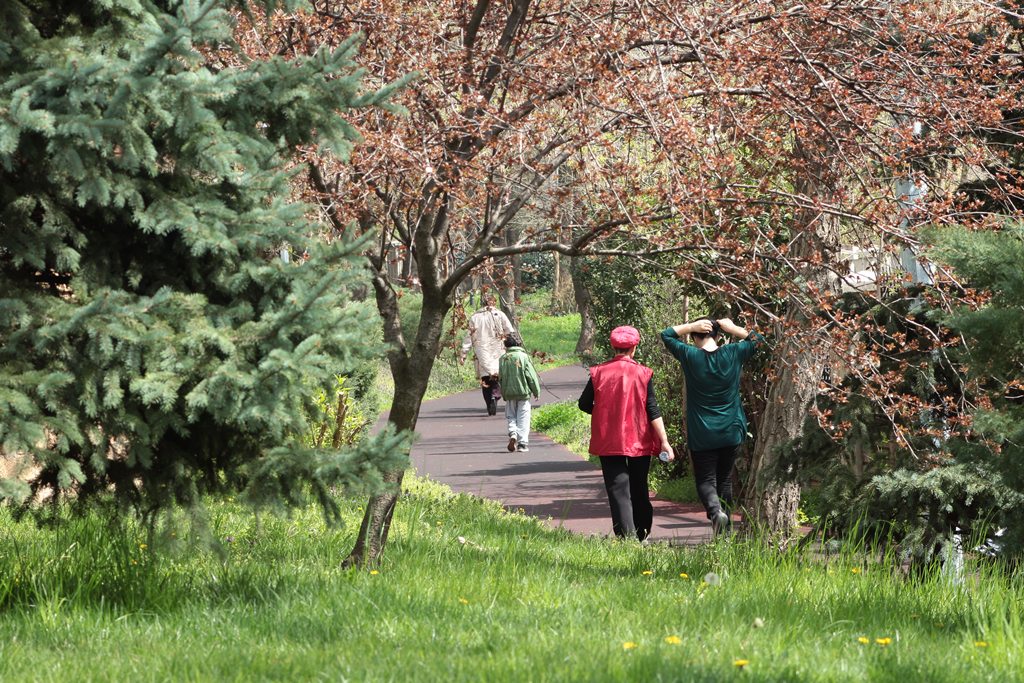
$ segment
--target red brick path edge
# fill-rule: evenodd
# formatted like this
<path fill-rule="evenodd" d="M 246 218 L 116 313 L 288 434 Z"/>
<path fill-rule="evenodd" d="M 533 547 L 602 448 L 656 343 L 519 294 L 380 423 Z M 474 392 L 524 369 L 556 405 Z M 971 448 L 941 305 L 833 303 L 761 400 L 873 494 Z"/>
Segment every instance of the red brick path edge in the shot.
<path fill-rule="evenodd" d="M 511 510 L 522 508 L 526 513 L 545 520 L 552 526 L 587 535 L 606 535 L 611 533 L 609 505 L 600 470 L 585 460 L 538 432 L 531 432 L 528 453 L 509 453 L 506 448 L 508 441 L 503 405 L 499 402 L 497 416 L 488 416 L 479 389 L 424 402 L 418 421 L 418 437 L 411 454 L 412 464 L 418 474 L 447 485 L 455 491 L 498 501 Z M 711 538 L 711 529 L 702 507 L 694 504 L 681 504 L 654 498 L 655 515 L 651 541 L 687 544 L 701 543 Z M 586 383 L 589 373 L 577 364 L 541 373 L 542 395 L 535 405 L 577 399 Z"/>

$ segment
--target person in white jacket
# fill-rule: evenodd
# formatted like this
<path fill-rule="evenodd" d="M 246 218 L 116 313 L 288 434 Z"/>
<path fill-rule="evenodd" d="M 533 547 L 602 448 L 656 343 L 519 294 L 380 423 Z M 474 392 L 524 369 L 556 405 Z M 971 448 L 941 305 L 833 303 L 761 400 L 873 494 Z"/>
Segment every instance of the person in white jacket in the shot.
<path fill-rule="evenodd" d="M 511 322 L 505 314 L 494 306 L 494 297 L 489 294 L 483 294 L 482 299 L 484 306 L 470 317 L 468 325 L 468 334 L 463 343 L 459 362 L 464 362 L 471 346 L 474 351 L 477 377 L 479 377 L 488 415 L 495 415 L 497 411 L 497 402 L 496 389 L 498 389 L 499 359 L 505 353 L 504 340 L 508 334 L 515 332 Z"/>

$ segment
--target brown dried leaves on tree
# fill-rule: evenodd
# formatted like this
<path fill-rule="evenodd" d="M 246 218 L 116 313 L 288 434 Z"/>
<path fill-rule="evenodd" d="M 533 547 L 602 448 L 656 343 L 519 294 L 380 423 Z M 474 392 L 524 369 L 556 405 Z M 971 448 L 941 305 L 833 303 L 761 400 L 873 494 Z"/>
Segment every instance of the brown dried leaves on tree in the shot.
<path fill-rule="evenodd" d="M 1013 28 L 998 8 L 982 3 L 803 2 L 531 1 L 313 0 L 310 12 L 240 23 L 238 37 L 251 56 L 309 53 L 360 31 L 366 37 L 361 57 L 368 89 L 415 71 L 418 79 L 397 96 L 408 116 L 369 112 L 355 122 L 365 139 L 345 165 L 307 149 L 299 157 L 311 167 L 304 191 L 320 202 L 338 238 L 369 231 L 377 238 L 368 254 L 397 384 L 392 421 L 412 429 L 441 335 L 440 323 L 467 277 L 517 254 L 554 249 L 566 254 L 673 254 L 671 273 L 689 291 L 747 311 L 747 324 L 768 329 L 779 341 L 799 335 L 800 343 L 775 346 L 775 377 L 799 367 L 792 389 L 774 398 L 799 404 L 779 419 L 779 438 L 796 436 L 824 366 L 838 363 L 863 377 L 887 410 L 919 410 L 922 406 L 886 391 L 893 379 L 873 372 L 858 317 L 841 314 L 834 304 L 839 291 L 860 285 L 865 297 L 879 297 L 902 282 L 899 253 L 921 254 L 916 230 L 922 225 L 988 220 L 955 191 L 966 176 L 982 175 L 1009 152 L 986 143 L 1020 95 L 1018 58 L 1012 53 Z M 424 309 L 415 340 L 402 338 L 395 289 L 414 280 L 423 291 Z M 375 559 L 386 536 L 393 499 L 364 532 L 372 548 L 356 560 Z M 876 277 L 866 283 L 851 276 L 846 260 L 855 249 Z M 944 308 L 970 299 L 970 291 L 950 286 L 937 297 Z M 999 192 L 1017 193 L 1015 177 L 1000 177 Z M 900 194 L 913 187 L 928 189 L 913 201 Z M 951 340 L 934 338 L 939 349 Z"/>

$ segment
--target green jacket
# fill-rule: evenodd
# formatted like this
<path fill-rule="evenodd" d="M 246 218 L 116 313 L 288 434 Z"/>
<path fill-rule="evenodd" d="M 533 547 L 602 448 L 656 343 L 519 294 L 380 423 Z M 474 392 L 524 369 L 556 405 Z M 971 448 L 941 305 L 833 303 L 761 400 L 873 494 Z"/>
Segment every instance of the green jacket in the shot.
<path fill-rule="evenodd" d="M 528 354 L 522 347 L 510 347 L 499 360 L 499 382 L 503 398 L 507 400 L 525 400 L 531 395 L 535 398 L 539 397 L 539 379 Z"/>

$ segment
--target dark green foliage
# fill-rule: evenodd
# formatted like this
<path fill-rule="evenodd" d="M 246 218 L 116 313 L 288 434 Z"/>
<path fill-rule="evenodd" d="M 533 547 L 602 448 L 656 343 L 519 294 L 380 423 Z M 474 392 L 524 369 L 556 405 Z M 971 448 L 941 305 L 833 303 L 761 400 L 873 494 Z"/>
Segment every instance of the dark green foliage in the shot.
<path fill-rule="evenodd" d="M 521 281 L 525 291 L 533 291 L 552 287 L 554 283 L 555 263 L 554 255 L 550 252 L 537 252 L 522 255 Z"/>
<path fill-rule="evenodd" d="M 586 360 L 592 364 L 603 362 L 613 355 L 609 340 L 610 331 L 619 325 L 629 325 L 638 329 L 642 339 L 635 358 L 655 371 L 655 388 L 671 443 L 679 448 L 684 444 L 683 387 L 681 372 L 677 361 L 664 351 L 659 332 L 668 325 L 683 322 L 684 311 L 683 296 L 684 286 L 672 274 L 668 264 L 621 258 L 605 260 L 589 257 L 582 265 L 579 272 L 592 296 L 596 331 L 594 356 Z M 695 300 L 691 308 L 691 317 L 695 317 L 695 309 L 703 304 L 703 300 Z M 677 461 L 681 468 L 684 459 Z"/>
<path fill-rule="evenodd" d="M 212 68 L 204 51 L 225 54 L 232 43 L 230 3 L 170 3 L 168 12 L 131 0 L 6 4 L 0 30 L 0 370 L 0 447 L 9 457 L 24 456 L 42 468 L 29 481 L 0 480 L 0 497 L 24 500 L 32 493 L 70 493 L 81 503 L 108 491 L 147 514 L 172 503 L 193 504 L 207 491 L 246 490 L 255 502 L 298 502 L 310 486 L 330 517 L 336 512 L 327 490 L 334 485 L 375 487 L 381 471 L 401 465 L 403 440 L 387 433 L 346 454 L 302 445 L 306 414 L 316 410 L 314 395 L 377 354 L 374 311 L 348 295 L 361 278 L 360 244 L 322 242 L 309 206 L 290 200 L 288 157 L 297 146 L 316 147 L 344 156 L 358 136 L 341 114 L 356 107 L 383 106 L 390 89 L 360 95 L 354 40 L 306 59 L 279 59 Z M 292 255 L 288 264 L 277 254 L 284 248 Z"/>
<path fill-rule="evenodd" d="M 592 295 L 596 332 L 595 356 L 587 360 L 593 363 L 603 362 L 612 355 L 608 337 L 611 330 L 618 325 L 632 325 L 640 331 L 642 339 L 635 358 L 654 370 L 655 391 L 670 440 L 678 457 L 672 465 L 653 464 L 652 478 L 664 480 L 686 477 L 689 467 L 685 428 L 685 387 L 683 374 L 678 361 L 665 350 L 659 334 L 665 327 L 708 315 L 718 318 L 736 315 L 733 304 L 718 292 L 708 290 L 706 284 L 717 281 L 714 273 L 702 273 L 701 282 L 691 276 L 675 274 L 693 266 L 668 253 L 653 257 L 631 259 L 619 258 L 605 260 L 590 258 L 583 262 L 580 273 Z M 764 374 L 756 365 L 749 365 L 742 382 L 741 390 L 752 433 L 756 433 L 756 424 L 765 391 Z M 742 483 L 749 453 L 745 448 L 738 463 L 738 479 Z M 646 245 L 633 240 L 624 246 L 642 252 Z M 753 443 L 753 439 L 747 439 L 747 447 Z M 744 320 L 737 318 L 736 322 L 743 324 Z"/>
<path fill-rule="evenodd" d="M 860 376 L 852 374 L 844 378 L 835 399 L 822 394 L 816 401 L 816 414 L 809 415 L 801 438 L 785 447 L 775 474 L 793 473 L 804 487 L 814 488 L 812 513 L 835 534 L 855 529 L 873 536 L 895 537 L 924 555 L 956 527 L 977 520 L 990 501 L 954 495 L 969 489 L 978 490 L 982 481 L 977 472 L 947 467 L 953 463 L 943 451 L 944 433 L 949 431 L 944 412 L 936 408 L 945 400 L 958 404 L 963 398 L 948 354 L 931 345 L 939 331 L 920 289 L 898 292 L 881 303 L 873 303 L 856 294 L 848 294 L 837 308 L 843 315 L 859 317 L 860 336 L 870 354 L 876 358 L 875 376 L 888 375 L 889 411 L 880 407 L 884 402 Z M 901 444 L 896 436 L 897 429 L 906 440 Z M 824 415 L 824 429 L 819 422 L 818 414 Z"/>
<path fill-rule="evenodd" d="M 961 308 L 946 322 L 968 340 L 964 359 L 971 379 L 979 385 L 985 399 L 973 415 L 973 433 L 970 439 L 957 439 L 949 446 L 957 459 L 983 471 L 991 481 L 989 488 L 995 500 L 988 512 L 994 524 L 1008 528 L 1007 545 L 1017 553 L 1024 551 L 1024 307 L 1024 228 L 1017 224 L 997 232 L 974 232 L 961 229 L 945 230 L 937 236 L 939 258 L 950 264 L 970 286 L 980 288 L 992 295 L 988 304 L 977 309 Z"/>
<path fill-rule="evenodd" d="M 583 262 L 580 272 L 592 296 L 596 331 L 594 356 L 587 360 L 594 365 L 611 358 L 612 350 L 608 341 L 611 330 L 620 325 L 631 325 L 640 331 L 642 340 L 636 355 L 637 360 L 654 370 L 655 391 L 669 438 L 679 457 L 670 466 L 654 461 L 651 478 L 660 481 L 685 477 L 689 468 L 689 459 L 686 455 L 684 386 L 681 368 L 676 360 L 666 352 L 659 334 L 667 325 L 682 323 L 685 315 L 684 297 L 687 293 L 686 282 L 678 280 L 672 273 L 671 258 L 663 257 L 655 261 L 619 258 L 606 260 L 591 258 Z M 704 300 L 695 296 L 690 305 L 690 318 L 703 314 Z M 643 250 L 643 244 L 630 244 L 632 248 Z"/>
<path fill-rule="evenodd" d="M 1005 543 L 1008 553 L 1019 554 L 1024 547 L 1024 382 L 1024 313 L 1018 303 L 1024 299 L 1024 233 L 1017 227 L 997 233 L 947 229 L 933 234 L 936 258 L 951 265 L 967 285 L 985 290 L 992 296 L 987 305 L 944 313 L 926 303 L 929 290 L 908 291 L 869 310 L 863 301 L 851 296 L 844 307 L 844 313 L 861 314 L 870 351 L 879 355 L 878 373 L 897 373 L 900 380 L 889 385 L 891 396 L 899 397 L 904 410 L 884 412 L 857 377 L 846 377 L 840 401 L 819 398 L 818 409 L 828 413 L 828 423 L 840 429 L 824 430 L 814 416 L 809 417 L 803 438 L 788 446 L 779 471 L 791 468 L 805 485 L 816 485 L 818 511 L 834 532 L 857 528 L 896 538 L 923 559 L 954 532 L 978 535 L 999 527 L 1008 527 Z M 966 344 L 939 349 L 930 343 L 934 335 L 962 334 Z M 896 429 L 906 438 L 900 445 L 894 437 Z"/>

